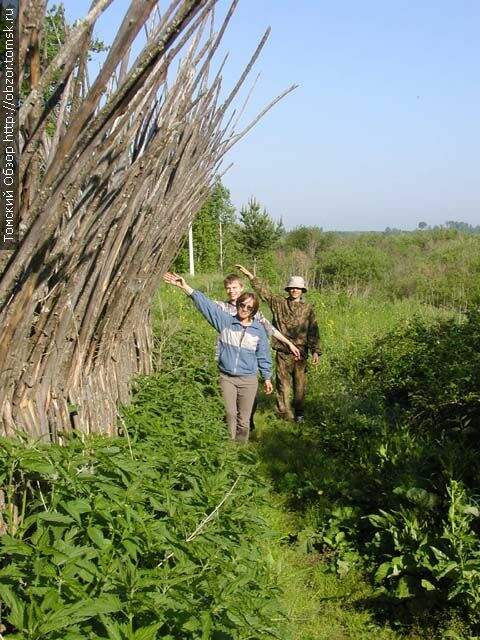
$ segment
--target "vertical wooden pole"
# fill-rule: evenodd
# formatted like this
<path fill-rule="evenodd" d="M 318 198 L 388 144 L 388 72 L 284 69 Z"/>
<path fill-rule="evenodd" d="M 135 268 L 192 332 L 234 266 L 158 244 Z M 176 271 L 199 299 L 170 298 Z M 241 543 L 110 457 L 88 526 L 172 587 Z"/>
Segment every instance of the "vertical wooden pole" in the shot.
<path fill-rule="evenodd" d="M 194 261 L 193 238 L 193 233 L 192 224 L 190 224 L 188 234 L 189 259 L 189 274 L 193 276 L 194 274 L 195 276 Z"/>
<path fill-rule="evenodd" d="M 220 220 L 219 225 L 219 241 L 220 261 L 220 272 L 223 276 L 223 230 L 222 223 Z"/>

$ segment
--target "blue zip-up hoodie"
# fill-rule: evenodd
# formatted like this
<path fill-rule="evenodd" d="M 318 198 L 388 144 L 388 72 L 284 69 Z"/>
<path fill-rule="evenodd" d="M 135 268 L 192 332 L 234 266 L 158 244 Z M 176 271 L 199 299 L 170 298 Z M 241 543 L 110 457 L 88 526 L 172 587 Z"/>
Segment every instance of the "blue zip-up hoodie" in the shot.
<path fill-rule="evenodd" d="M 230 375 L 245 376 L 256 375 L 259 369 L 263 380 L 271 380 L 272 370 L 272 364 L 269 344 L 266 332 L 262 325 L 255 319 L 250 326 L 243 326 L 237 318 L 229 313 L 224 311 L 214 302 L 199 291 L 195 290 L 191 295 L 195 305 L 210 324 L 220 333 L 219 340 L 219 357 L 218 364 L 221 371 Z"/>

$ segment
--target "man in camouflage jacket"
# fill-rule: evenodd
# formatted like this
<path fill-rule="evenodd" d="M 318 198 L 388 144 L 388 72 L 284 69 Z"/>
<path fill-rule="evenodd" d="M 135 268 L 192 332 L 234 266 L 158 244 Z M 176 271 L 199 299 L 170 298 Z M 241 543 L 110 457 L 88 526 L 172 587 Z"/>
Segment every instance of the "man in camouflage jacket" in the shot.
<path fill-rule="evenodd" d="M 241 265 L 235 265 L 243 274 L 248 277 L 259 297 L 269 305 L 273 316 L 273 324 L 277 329 L 300 349 L 301 356 L 300 360 L 295 360 L 286 346 L 273 337 L 272 346 L 276 353 L 276 384 L 277 410 L 284 419 L 302 422 L 306 387 L 306 375 L 308 354 L 312 353 L 312 363 L 316 365 L 319 359 L 319 332 L 314 310 L 310 304 L 302 300 L 302 295 L 307 290 L 303 278 L 296 276 L 291 277 L 286 289 L 288 297 L 272 294 L 268 285 L 256 277 Z M 294 413 L 291 406 L 290 398 L 293 382 Z"/>

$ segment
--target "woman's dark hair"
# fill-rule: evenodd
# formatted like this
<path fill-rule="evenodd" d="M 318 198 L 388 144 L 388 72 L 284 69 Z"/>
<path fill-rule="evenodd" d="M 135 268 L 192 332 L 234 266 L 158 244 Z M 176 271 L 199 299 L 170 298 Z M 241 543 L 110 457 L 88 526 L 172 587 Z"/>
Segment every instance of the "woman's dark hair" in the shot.
<path fill-rule="evenodd" d="M 255 293 L 251 292 L 245 292 L 240 295 L 236 301 L 237 310 L 239 305 L 239 304 L 243 303 L 247 300 L 252 300 L 252 309 L 250 313 L 250 317 L 253 318 L 257 312 L 259 308 L 259 298 Z"/>

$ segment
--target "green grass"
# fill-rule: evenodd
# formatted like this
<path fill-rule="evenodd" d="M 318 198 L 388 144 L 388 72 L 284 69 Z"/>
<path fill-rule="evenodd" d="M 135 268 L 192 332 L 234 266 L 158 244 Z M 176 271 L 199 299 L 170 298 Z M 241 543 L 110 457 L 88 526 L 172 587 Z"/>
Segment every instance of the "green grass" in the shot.
<path fill-rule="evenodd" d="M 363 297 L 325 291 L 309 293 L 308 298 L 316 307 L 324 353 L 319 367 L 310 369 L 307 402 L 307 423 L 300 438 L 297 426 L 280 423 L 273 412 L 274 398 L 262 396 L 256 420 L 258 427 L 252 448 L 261 461 L 265 485 L 270 488 L 269 508 L 262 511 L 273 534 L 264 552 L 272 564 L 272 580 L 282 588 L 281 608 L 287 619 L 284 640 L 351 639 L 357 638 L 400 639 L 467 638 L 461 635 L 446 636 L 443 631 L 430 629 L 424 622 L 416 629 L 414 624 L 401 624 L 398 619 L 393 630 L 385 620 L 389 617 L 376 604 L 374 587 L 364 575 L 361 562 L 353 562 L 339 576 L 328 552 L 319 552 L 314 543 L 322 511 L 322 482 L 326 483 L 326 490 L 338 487 L 341 495 L 348 496 L 355 478 L 346 479 L 336 473 L 344 453 L 332 458 L 331 451 L 345 446 L 342 441 L 351 425 L 351 391 L 338 376 L 339 366 L 352 361 L 376 340 L 394 327 L 407 324 L 416 316 L 428 322 L 452 314 L 413 300 L 389 301 L 381 297 Z M 156 334 L 176 336 L 180 330 L 191 340 L 190 363 L 192 367 L 211 365 L 215 332 L 199 319 L 189 300 L 179 292 L 169 290 L 169 296 L 158 299 L 156 316 L 162 327 Z M 192 280 L 191 284 L 205 291 L 212 297 L 224 298 L 220 277 L 201 276 Z M 324 402 L 332 404 L 334 420 L 325 425 L 321 419 Z M 164 358 L 161 367 L 178 366 L 178 359 L 169 360 Z M 318 505 L 310 512 L 304 505 L 313 501 Z M 337 431 L 343 420 L 347 426 L 344 433 Z M 447 621 L 442 628 L 447 629 L 451 624 Z"/>
<path fill-rule="evenodd" d="M 326 290 L 321 293 L 310 294 L 307 299 L 312 302 L 316 309 L 324 355 L 323 363 L 329 362 L 334 358 L 360 353 L 377 338 L 399 324 L 407 324 L 416 316 L 427 321 L 432 321 L 439 318 L 451 316 L 452 312 L 439 309 L 422 303 L 413 299 L 408 299 L 389 301 L 381 297 L 368 296 L 358 297 L 349 295 L 344 292 L 339 293 Z"/>
<path fill-rule="evenodd" d="M 341 578 L 331 568 L 328 555 L 309 549 L 302 534 L 305 529 L 304 515 L 292 509 L 287 499 L 272 488 L 269 498 L 269 507 L 265 509 L 263 514 L 275 536 L 270 551 L 278 576 L 279 585 L 282 590 L 283 609 L 288 621 L 288 631 L 290 640 L 361 640 L 371 638 L 390 640 L 404 638 L 390 629 L 388 625 L 376 624 L 373 613 L 365 609 L 362 604 L 372 596 L 373 590 L 359 571 L 350 571 Z M 303 449 L 297 426 L 282 423 L 267 409 L 258 414 L 253 446 L 263 461 L 263 472 L 266 479 L 271 479 L 272 465 L 281 473 L 297 464 L 305 463 L 309 448 L 307 441 Z M 300 447 L 291 447 L 293 440 L 300 442 Z M 410 634 L 411 640 L 418 637 Z"/>
<path fill-rule="evenodd" d="M 303 552 L 299 547 L 291 544 L 286 540 L 300 524 L 294 514 L 290 512 L 281 497 L 272 493 L 270 498 L 271 506 L 263 514 L 276 537 L 270 551 L 274 565 L 278 575 L 278 583 L 282 591 L 281 599 L 283 611 L 286 616 L 288 633 L 291 640 L 354 640 L 372 638 L 383 640 L 393 640 L 401 637 L 386 627 L 381 627 L 374 623 L 372 613 L 357 609 L 357 604 L 371 595 L 371 589 L 359 574 L 352 572 L 343 578 L 339 578 L 326 567 L 324 558 L 319 554 Z"/>

